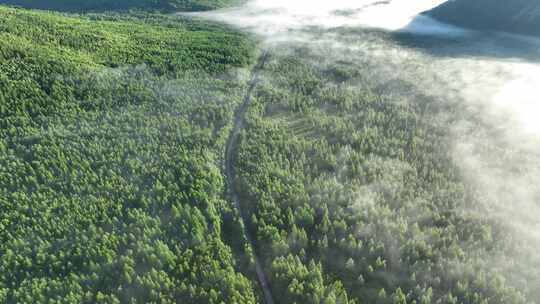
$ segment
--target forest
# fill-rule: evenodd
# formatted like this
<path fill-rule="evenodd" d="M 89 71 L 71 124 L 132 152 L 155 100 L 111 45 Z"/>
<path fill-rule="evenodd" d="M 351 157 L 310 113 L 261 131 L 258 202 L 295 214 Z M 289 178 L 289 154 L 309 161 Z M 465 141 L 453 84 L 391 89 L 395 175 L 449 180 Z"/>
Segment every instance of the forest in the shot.
<path fill-rule="evenodd" d="M 266 44 L 258 37 L 221 23 L 163 12 L 207 10 L 239 3 L 225 0 L 48 1 L 0 0 L 0 25 L 0 303 L 266 303 L 274 303 L 295 304 L 536 304 L 540 298 L 540 269 L 527 269 L 528 276 L 518 281 L 486 257 L 513 260 L 513 235 L 491 219 L 476 216 L 486 198 L 466 179 L 453 160 L 451 127 L 464 113 L 459 102 L 444 102 L 415 88 L 414 84 L 384 75 L 379 63 L 334 47 L 314 48 L 309 41 Z M 362 34 L 338 28 L 332 39 L 383 41 L 388 38 L 378 30 Z M 508 152 L 498 154 L 494 162 L 508 162 Z M 309 34 L 323 39 L 327 33 L 311 28 Z M 411 62 L 412 70 L 423 72 Z"/>
<path fill-rule="evenodd" d="M 241 100 L 246 78 L 245 70 L 253 61 L 253 44 L 247 37 L 220 26 L 157 15 L 65 17 L 61 15 L 1 7 L 0 15 L 0 303 L 256 303 L 256 288 L 248 272 L 243 271 L 238 254 L 246 255 L 241 237 L 231 245 L 223 235 L 235 235 L 239 224 L 231 207 L 223 198 L 224 180 L 220 172 L 224 143 L 235 106 Z"/>
<path fill-rule="evenodd" d="M 540 1 L 536 0 L 515 0 L 511 2 L 506 2 L 490 0 L 466 1 L 468 0 L 459 0 L 455 1 L 448 1 L 433 9 L 424 13 L 427 15 L 433 17 L 441 21 L 470 28 L 481 29 L 492 31 L 500 31 L 511 32 L 525 35 L 540 36 Z"/>
<path fill-rule="evenodd" d="M 414 90 L 410 83 L 391 79 L 379 84 L 377 80 L 377 69 L 368 62 L 338 61 L 327 58 L 346 58 L 352 54 L 327 53 L 297 44 L 270 50 L 271 58 L 253 95 L 253 102 L 247 115 L 236 162 L 240 172 L 235 186 L 243 196 L 244 209 L 249 210 L 248 225 L 256 239 L 257 248 L 270 277 L 275 297 L 281 299 L 280 303 L 377 303 L 384 304 L 525 303 L 540 296 L 533 280 L 528 287 L 509 284 L 501 270 L 491 265 L 485 257 L 507 251 L 512 237 L 494 222 L 479 219 L 472 213 L 464 211 L 485 199 L 469 184 L 465 182 L 456 166 L 452 164 L 449 121 L 443 117 L 449 113 L 460 114 L 460 103 L 442 103 L 433 97 Z M 538 270 L 529 270 L 530 278 L 539 278 Z"/>
<path fill-rule="evenodd" d="M 28 8 L 54 10 L 74 12 L 97 11 L 124 10 L 151 10 L 168 12 L 183 11 L 194 11 L 209 10 L 228 6 L 241 3 L 242 0 L 0 0 L 0 4 L 11 5 Z"/>

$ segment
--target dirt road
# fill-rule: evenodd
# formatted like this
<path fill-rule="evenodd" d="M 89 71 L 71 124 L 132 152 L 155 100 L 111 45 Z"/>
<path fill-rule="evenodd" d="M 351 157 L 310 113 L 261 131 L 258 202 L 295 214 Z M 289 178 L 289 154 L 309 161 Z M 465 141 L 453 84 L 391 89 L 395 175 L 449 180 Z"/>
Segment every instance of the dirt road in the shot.
<path fill-rule="evenodd" d="M 248 219 L 248 215 L 243 212 L 239 196 L 235 187 L 236 174 L 234 166 L 234 159 L 237 148 L 238 139 L 244 124 L 244 117 L 251 101 L 253 91 L 259 80 L 259 73 L 263 68 L 270 55 L 265 50 L 259 58 L 258 62 L 251 72 L 251 76 L 246 94 L 242 103 L 237 109 L 235 115 L 233 128 L 229 136 L 226 149 L 225 165 L 226 175 L 228 182 L 230 196 L 244 223 L 244 233 L 251 247 L 254 256 L 255 268 L 256 274 L 262 290 L 263 291 L 266 304 L 274 304 L 274 300 L 272 294 L 267 278 L 255 249 L 255 244 L 254 240 L 250 234 L 247 224 Z"/>

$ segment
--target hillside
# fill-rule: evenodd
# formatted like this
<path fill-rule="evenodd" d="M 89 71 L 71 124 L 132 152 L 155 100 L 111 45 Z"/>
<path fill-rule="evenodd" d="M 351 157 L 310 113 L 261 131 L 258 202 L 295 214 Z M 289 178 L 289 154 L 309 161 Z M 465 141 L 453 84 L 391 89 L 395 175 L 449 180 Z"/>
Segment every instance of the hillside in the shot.
<path fill-rule="evenodd" d="M 63 11 L 92 11 L 115 10 L 138 9 L 144 9 L 168 11 L 193 11 L 210 10 L 234 4 L 240 2 L 237 0 L 111 0 L 46 0 L 42 1 L 32 0 L 0 0 L 0 4 L 19 6 L 27 8 L 56 10 Z"/>
<path fill-rule="evenodd" d="M 454 0 L 446 2 L 430 11 L 426 12 L 426 14 L 441 21 L 463 27 L 484 30 L 490 30 L 510 32 L 529 35 L 540 35 L 540 0 L 518 0 L 508 1 L 486 0 Z"/>
<path fill-rule="evenodd" d="M 245 37 L 219 26 L 158 15 L 103 17 L 114 21 L 101 21 L 0 7 L 0 303 L 206 303 L 256 303 L 256 291 L 238 256 L 244 256 L 242 238 L 237 238 L 234 245 L 221 235 L 238 235 L 240 227 L 231 208 L 221 197 L 225 182 L 220 173 L 221 158 L 234 108 L 242 99 L 245 77 L 233 71 L 251 65 L 253 44 Z"/>

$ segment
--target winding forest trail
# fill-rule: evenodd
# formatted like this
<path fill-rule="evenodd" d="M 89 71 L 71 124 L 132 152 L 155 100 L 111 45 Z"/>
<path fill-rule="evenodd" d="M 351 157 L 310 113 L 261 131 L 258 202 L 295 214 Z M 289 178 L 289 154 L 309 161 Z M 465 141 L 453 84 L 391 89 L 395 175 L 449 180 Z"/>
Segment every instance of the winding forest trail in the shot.
<path fill-rule="evenodd" d="M 253 91 L 258 82 L 258 72 L 263 69 L 265 64 L 268 59 L 269 55 L 268 51 L 263 51 L 251 73 L 248 88 L 241 105 L 237 108 L 234 119 L 234 126 L 229 136 L 226 148 L 225 163 L 226 176 L 228 183 L 230 197 L 238 211 L 244 224 L 244 233 L 248 242 L 251 247 L 254 259 L 256 274 L 260 285 L 263 292 L 266 304 L 274 304 L 273 296 L 269 284 L 268 280 L 258 257 L 254 240 L 251 236 L 247 224 L 247 216 L 243 211 L 240 201 L 240 197 L 237 192 L 235 186 L 236 174 L 234 166 L 234 158 L 240 133 L 243 127 L 245 114 L 250 104 Z"/>

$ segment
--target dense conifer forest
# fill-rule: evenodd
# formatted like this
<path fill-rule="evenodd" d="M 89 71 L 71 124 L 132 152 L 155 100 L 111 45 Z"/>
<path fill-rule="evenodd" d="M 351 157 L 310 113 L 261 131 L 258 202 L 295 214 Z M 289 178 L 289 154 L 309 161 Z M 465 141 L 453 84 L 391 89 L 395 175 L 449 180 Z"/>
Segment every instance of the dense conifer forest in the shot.
<path fill-rule="evenodd" d="M 249 226 L 256 238 L 257 247 L 270 277 L 274 293 L 284 303 L 378 303 L 382 304 L 527 303 L 527 297 L 515 286 L 506 282 L 503 272 L 492 266 L 486 257 L 506 250 L 511 237 L 494 222 L 480 219 L 465 210 L 471 206 L 480 206 L 483 198 L 461 178 L 459 169 L 451 163 L 450 121 L 446 115 L 460 115 L 460 103 L 442 103 L 434 97 L 415 91 L 409 83 L 394 79 L 378 84 L 377 68 L 369 62 L 336 61 L 331 58 L 354 58 L 354 54 L 340 54 L 311 49 L 296 45 L 274 49 L 254 96 L 239 147 L 237 166 L 240 171 L 236 186 L 243 195 L 244 209 L 249 211 Z M 534 283 L 528 285 L 535 299 L 538 295 Z M 530 270 L 531 277 L 538 278 L 538 271 Z"/>
<path fill-rule="evenodd" d="M 540 269 L 523 269 L 514 259 L 514 236 L 498 221 L 478 216 L 488 199 L 464 177 L 452 157 L 452 126 L 467 113 L 458 99 L 449 101 L 420 91 L 411 83 L 382 72 L 385 68 L 399 70 L 389 61 L 386 66 L 363 54 L 307 41 L 264 43 L 257 37 L 221 23 L 160 12 L 206 10 L 240 3 L 226 0 L 48 1 L 1 0 L 0 10 L 0 303 L 140 303 L 425 304 L 535 304 L 540 298 Z M 304 35 L 346 44 L 346 40 L 384 45 L 391 36 L 376 30 L 363 31 L 307 29 Z M 510 152 L 488 147 L 495 163 L 510 162 Z M 406 68 L 419 80 L 427 75 L 418 62 L 411 61 Z M 525 168 L 515 165 L 516 176 Z M 500 265 L 487 257 L 500 257 Z M 481 128 L 478 120 L 470 128 Z"/>
<path fill-rule="evenodd" d="M 240 3 L 243 0 L 0 0 L 0 4 L 13 5 L 27 8 L 55 10 L 76 12 L 87 11 L 127 10 L 132 9 L 167 11 L 173 12 L 176 11 L 197 11 L 214 9 Z"/>
<path fill-rule="evenodd" d="M 216 25 L 155 15 L 73 17 L 1 7 L 0 15 L 0 303 L 7 303 L 159 303 L 255 303 L 256 292 L 248 274 L 242 272 L 236 258 L 244 252 L 242 238 L 235 239 L 235 253 L 222 235 L 234 235 L 240 229 L 234 213 L 223 197 L 224 181 L 220 171 L 227 133 L 236 104 L 242 100 L 246 77 L 244 69 L 252 63 L 254 45 L 242 35 Z"/>

